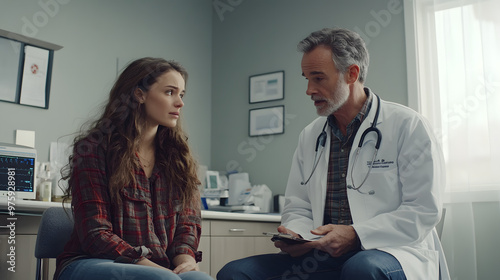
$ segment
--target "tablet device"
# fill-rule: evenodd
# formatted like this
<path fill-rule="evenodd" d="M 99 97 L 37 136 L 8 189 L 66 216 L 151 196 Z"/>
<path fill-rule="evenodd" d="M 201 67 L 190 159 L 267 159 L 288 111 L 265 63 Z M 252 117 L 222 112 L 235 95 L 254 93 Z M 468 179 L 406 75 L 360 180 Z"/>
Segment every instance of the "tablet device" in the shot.
<path fill-rule="evenodd" d="M 271 241 L 282 241 L 288 244 L 300 244 L 310 242 L 310 240 L 302 239 L 304 238 L 295 237 L 289 234 L 277 233 L 263 232 L 264 235 L 271 236 Z"/>

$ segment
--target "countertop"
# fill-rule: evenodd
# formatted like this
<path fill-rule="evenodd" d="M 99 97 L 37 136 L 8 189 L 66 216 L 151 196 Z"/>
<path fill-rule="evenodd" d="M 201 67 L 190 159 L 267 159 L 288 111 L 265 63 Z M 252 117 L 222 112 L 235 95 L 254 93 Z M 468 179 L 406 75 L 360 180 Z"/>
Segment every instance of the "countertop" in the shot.
<path fill-rule="evenodd" d="M 270 222 L 281 222 L 281 216 L 276 213 L 265 213 L 261 214 L 249 213 L 225 212 L 202 210 L 201 212 L 202 219 L 217 220 L 236 220 L 247 221 Z M 60 202 L 49 202 L 25 200 L 16 200 L 13 211 L 16 215 L 41 215 L 45 209 L 52 207 L 61 207 L 64 205 Z M 0 200 L 0 210 L 3 212 L 7 211 L 7 199 L 3 196 Z M 65 206 L 70 207 L 67 203 Z"/>

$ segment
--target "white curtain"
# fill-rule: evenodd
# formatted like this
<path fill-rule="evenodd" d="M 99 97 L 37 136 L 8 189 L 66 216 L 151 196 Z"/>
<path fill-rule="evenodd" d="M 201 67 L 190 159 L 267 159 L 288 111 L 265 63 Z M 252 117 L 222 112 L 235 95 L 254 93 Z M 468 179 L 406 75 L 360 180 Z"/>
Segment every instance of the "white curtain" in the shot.
<path fill-rule="evenodd" d="M 493 232 L 500 229 L 500 151 L 500 0 L 405 0 L 405 18 L 407 41 L 409 100 L 410 106 L 419 111 L 430 120 L 441 143 L 446 160 L 447 176 L 446 194 L 445 199 L 447 211 L 442 241 L 447 257 L 452 279 L 495 279 L 486 277 L 492 265 L 500 265 L 498 252 L 491 256 L 495 260 L 490 266 L 488 259 L 488 243 L 499 248 L 500 241 L 496 238 L 484 241 L 489 221 L 497 221 L 492 226 Z"/>

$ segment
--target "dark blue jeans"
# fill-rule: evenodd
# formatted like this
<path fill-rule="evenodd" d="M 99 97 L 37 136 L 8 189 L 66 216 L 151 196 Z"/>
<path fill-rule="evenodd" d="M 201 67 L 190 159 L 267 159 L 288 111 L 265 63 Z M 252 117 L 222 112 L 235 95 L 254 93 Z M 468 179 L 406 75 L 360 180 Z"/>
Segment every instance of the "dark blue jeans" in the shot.
<path fill-rule="evenodd" d="M 254 256 L 234 261 L 227 264 L 217 273 L 217 280 L 269 280 L 273 279 L 288 280 L 303 280 L 326 279 L 330 280 L 341 279 L 407 279 L 398 260 L 389 254 L 378 250 L 371 250 L 352 252 L 336 258 L 330 256 L 326 253 L 318 250 L 314 250 L 306 254 L 297 258 L 292 257 L 287 254 L 271 254 Z"/>

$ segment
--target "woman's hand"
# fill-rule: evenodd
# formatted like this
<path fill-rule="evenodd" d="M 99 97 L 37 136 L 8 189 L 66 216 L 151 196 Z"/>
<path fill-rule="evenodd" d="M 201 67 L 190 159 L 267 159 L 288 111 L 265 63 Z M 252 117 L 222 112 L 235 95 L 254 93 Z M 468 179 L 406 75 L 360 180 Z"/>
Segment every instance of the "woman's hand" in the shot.
<path fill-rule="evenodd" d="M 155 267 L 168 270 L 168 271 L 172 271 L 169 269 L 164 267 L 157 264 L 146 258 L 144 258 L 134 264 L 141 265 Z"/>
<path fill-rule="evenodd" d="M 193 257 L 189 255 L 185 254 L 180 254 L 182 255 L 177 255 L 173 260 L 173 264 L 175 265 L 175 269 L 172 271 L 177 274 L 189 271 L 199 271 L 199 269 L 198 265 Z"/>

